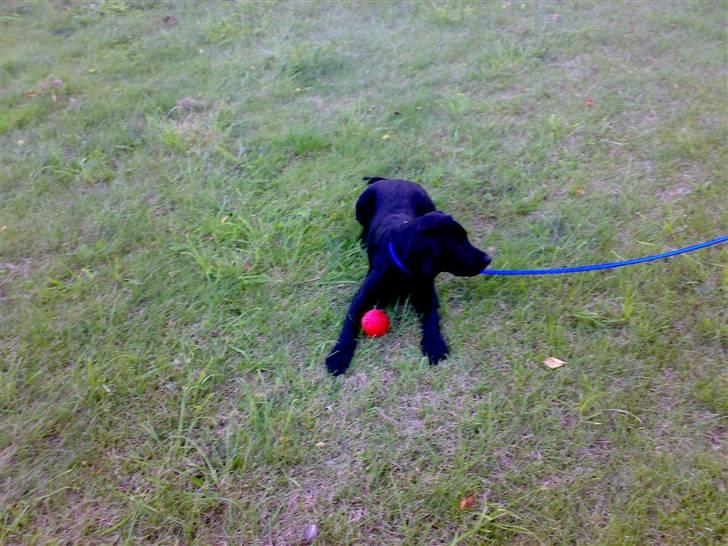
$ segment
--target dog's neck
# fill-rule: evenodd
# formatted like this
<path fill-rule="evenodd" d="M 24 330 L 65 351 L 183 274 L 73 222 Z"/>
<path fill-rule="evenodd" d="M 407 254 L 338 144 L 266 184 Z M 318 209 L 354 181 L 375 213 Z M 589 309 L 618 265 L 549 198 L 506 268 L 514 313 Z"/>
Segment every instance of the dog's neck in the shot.
<path fill-rule="evenodd" d="M 394 248 L 393 240 L 388 241 L 388 248 L 391 259 L 394 264 L 400 271 L 406 275 L 411 276 L 412 272 L 406 267 L 398 257 Z"/>
<path fill-rule="evenodd" d="M 390 239 L 387 244 L 390 257 L 392 262 L 399 271 L 409 276 L 413 275 L 413 272 L 407 267 L 402 259 L 400 259 L 401 254 L 397 252 L 396 243 L 396 235 Z M 404 220 L 397 231 L 398 232 L 404 231 L 410 227 L 409 220 Z"/>

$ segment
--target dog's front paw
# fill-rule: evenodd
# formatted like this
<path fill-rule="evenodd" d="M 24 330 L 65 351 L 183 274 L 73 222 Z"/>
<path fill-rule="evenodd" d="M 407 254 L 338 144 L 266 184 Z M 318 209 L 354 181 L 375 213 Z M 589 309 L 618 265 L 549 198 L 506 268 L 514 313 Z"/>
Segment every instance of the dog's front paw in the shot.
<path fill-rule="evenodd" d="M 448 347 L 442 338 L 431 340 L 423 340 L 422 346 L 423 352 L 428 358 L 430 365 L 436 365 L 443 360 L 447 359 L 448 351 Z"/>
<path fill-rule="evenodd" d="M 349 366 L 353 355 L 353 349 L 348 349 L 337 344 L 326 358 L 326 366 L 329 372 L 335 376 L 345 373 Z"/>

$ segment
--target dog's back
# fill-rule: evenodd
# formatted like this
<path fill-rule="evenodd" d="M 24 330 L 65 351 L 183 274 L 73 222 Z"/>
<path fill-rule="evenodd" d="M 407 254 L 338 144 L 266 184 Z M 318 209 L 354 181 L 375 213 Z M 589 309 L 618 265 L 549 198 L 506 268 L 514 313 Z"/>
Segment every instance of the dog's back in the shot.
<path fill-rule="evenodd" d="M 387 180 L 386 178 L 382 177 L 363 177 L 363 178 L 367 183 L 369 185 L 382 180 Z"/>
<path fill-rule="evenodd" d="M 401 214 L 411 217 L 418 217 L 436 210 L 435 206 L 428 194 L 420 185 L 410 181 L 398 179 L 389 179 L 378 177 L 364 177 L 369 186 L 360 196 L 356 205 L 356 217 L 359 222 L 366 230 L 375 217 L 385 216 L 395 214 Z"/>

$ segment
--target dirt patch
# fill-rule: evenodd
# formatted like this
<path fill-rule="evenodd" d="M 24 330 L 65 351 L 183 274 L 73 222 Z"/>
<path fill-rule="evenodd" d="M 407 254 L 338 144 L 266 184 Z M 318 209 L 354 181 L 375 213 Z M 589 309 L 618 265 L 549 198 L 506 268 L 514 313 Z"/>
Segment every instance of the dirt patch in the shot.
<path fill-rule="evenodd" d="M 303 103 L 306 111 L 315 111 L 320 119 L 329 119 L 332 115 L 341 113 L 351 111 L 355 103 L 355 99 L 348 97 L 338 97 L 334 100 L 330 98 L 315 95 L 313 96 L 305 96 L 300 98 L 299 102 Z"/>
<path fill-rule="evenodd" d="M 587 460 L 596 465 L 604 465 L 609 459 L 612 452 L 612 448 L 608 438 L 602 438 L 596 440 L 588 446 L 581 449 L 578 452 L 579 457 Z"/>
<path fill-rule="evenodd" d="M 3 277 L 15 277 L 26 278 L 30 272 L 30 259 L 25 259 L 20 263 L 0 262 L 0 277 L 0 284 Z"/>
<path fill-rule="evenodd" d="M 658 193 L 659 199 L 664 202 L 674 201 L 692 192 L 692 184 L 685 182 L 681 182 L 670 188 L 661 189 Z"/>
<path fill-rule="evenodd" d="M 674 447 L 672 440 L 673 423 L 672 416 L 673 411 L 678 404 L 675 394 L 675 386 L 678 379 L 674 371 L 669 368 L 663 369 L 660 385 L 658 386 L 657 399 L 657 411 L 658 416 L 652 435 L 654 439 L 656 453 L 670 452 Z"/>
<path fill-rule="evenodd" d="M 705 181 L 707 175 L 703 166 L 697 162 L 691 162 L 683 166 L 683 168 L 672 186 L 660 189 L 658 193 L 658 198 L 663 202 L 669 202 L 678 200 L 690 194 L 695 189 L 696 185 L 700 184 Z"/>
<path fill-rule="evenodd" d="M 355 392 L 359 391 L 363 388 L 369 383 L 369 379 L 368 375 L 364 372 L 359 372 L 345 378 L 345 385 L 344 389 L 347 391 L 351 391 Z"/>
<path fill-rule="evenodd" d="M 386 442 L 391 468 L 401 470 L 412 461 L 413 439 L 428 435 L 433 449 L 452 458 L 459 446 L 454 440 L 467 412 L 458 401 L 472 399 L 473 379 L 463 376 L 450 378 L 450 383 L 443 385 L 435 378 L 426 379 L 415 387 L 413 392 L 398 395 L 393 399 L 390 390 L 398 372 L 388 369 L 374 369 L 345 376 L 338 398 L 325 406 L 325 413 L 318 418 L 322 441 L 313 448 L 306 462 L 288 471 L 287 477 L 293 488 L 285 487 L 279 501 L 283 508 L 270 516 L 273 521 L 268 521 L 271 531 L 261 542 L 270 546 L 300 544 L 306 528 L 311 525 L 320 525 L 322 506 L 365 533 L 375 515 L 370 504 L 371 491 L 379 486 L 378 481 L 381 477 L 377 466 L 370 467 L 370 457 L 360 455 L 372 449 L 373 442 Z M 334 441 L 327 431 L 336 431 Z"/>
<path fill-rule="evenodd" d="M 0 262 L 0 302 L 7 302 L 15 299 L 16 301 L 24 297 L 28 297 L 27 293 L 23 294 L 13 293 L 10 289 L 11 284 L 16 281 L 27 278 L 30 274 L 31 270 L 31 260 L 26 258 L 19 263 L 5 262 Z"/>
<path fill-rule="evenodd" d="M 650 130 L 656 127 L 660 123 L 661 119 L 659 115 L 654 111 L 649 111 L 651 112 L 644 113 L 639 117 L 636 120 L 635 124 L 636 128 L 643 130 Z"/>
<path fill-rule="evenodd" d="M 179 114 L 180 113 L 203 112 L 209 108 L 208 104 L 204 101 L 196 99 L 192 97 L 187 96 L 177 100 L 175 107 L 173 111 Z"/>
<path fill-rule="evenodd" d="M 711 448 L 716 451 L 725 451 L 728 447 L 728 427 L 719 426 L 708 433 L 708 441 Z"/>
<path fill-rule="evenodd" d="M 565 485 L 567 486 L 571 484 L 576 479 L 572 476 L 564 475 L 550 475 L 543 478 L 537 482 L 539 486 L 549 489 L 558 488 Z"/>
<path fill-rule="evenodd" d="M 302 466 L 289 472 L 289 479 L 301 486 L 292 490 L 279 500 L 285 508 L 270 516 L 274 519 L 270 522 L 271 532 L 262 539 L 262 543 L 271 546 L 281 546 L 301 543 L 308 528 L 312 525 L 321 525 L 316 516 L 322 506 L 326 506 L 340 513 L 344 512 L 351 523 L 359 521 L 366 517 L 368 513 L 355 496 L 350 496 L 345 499 L 336 497 L 338 493 L 349 482 L 358 478 L 364 471 L 361 464 L 351 455 L 351 442 L 345 441 L 340 445 L 334 446 L 323 466 Z"/>
<path fill-rule="evenodd" d="M 110 528 L 121 519 L 122 514 L 118 507 L 107 500 L 85 497 L 75 490 L 67 489 L 55 495 L 45 498 L 34 509 L 33 528 L 41 532 L 34 538 L 40 543 L 53 543 L 57 541 L 66 544 L 117 544 L 121 538 L 118 533 L 106 534 L 106 530 Z M 9 537 L 9 543 L 22 543 L 21 530 L 18 535 Z M 73 526 L 68 524 L 74 522 Z"/>
<path fill-rule="evenodd" d="M 589 66 L 583 58 L 579 57 L 575 57 L 570 59 L 565 60 L 555 63 L 554 68 L 563 71 L 568 77 L 570 79 L 575 82 L 582 82 L 586 76 L 591 73 L 596 72 L 596 68 Z"/>

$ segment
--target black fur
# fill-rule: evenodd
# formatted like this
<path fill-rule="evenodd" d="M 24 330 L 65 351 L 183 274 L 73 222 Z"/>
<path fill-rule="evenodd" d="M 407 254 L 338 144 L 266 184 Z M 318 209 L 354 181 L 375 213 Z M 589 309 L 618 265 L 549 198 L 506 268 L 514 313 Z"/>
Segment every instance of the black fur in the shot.
<path fill-rule="evenodd" d="M 369 257 L 369 271 L 349 307 L 339 339 L 326 359 L 326 367 L 334 376 L 344 373 L 348 368 L 356 348 L 361 319 L 364 313 L 376 305 L 383 305 L 408 297 L 422 319 L 422 351 L 433 365 L 446 358 L 448 349 L 440 331 L 437 296 L 433 279 L 441 272 L 448 272 L 458 276 L 475 276 L 490 263 L 490 258 L 468 241 L 466 231 L 450 216 L 437 210 L 427 193 L 421 186 L 409 181 L 366 176 L 369 186 L 361 195 L 356 204 L 356 217 L 363 228 L 361 238 Z M 397 256 L 410 273 L 404 273 L 393 261 L 387 248 L 391 241 Z"/>

